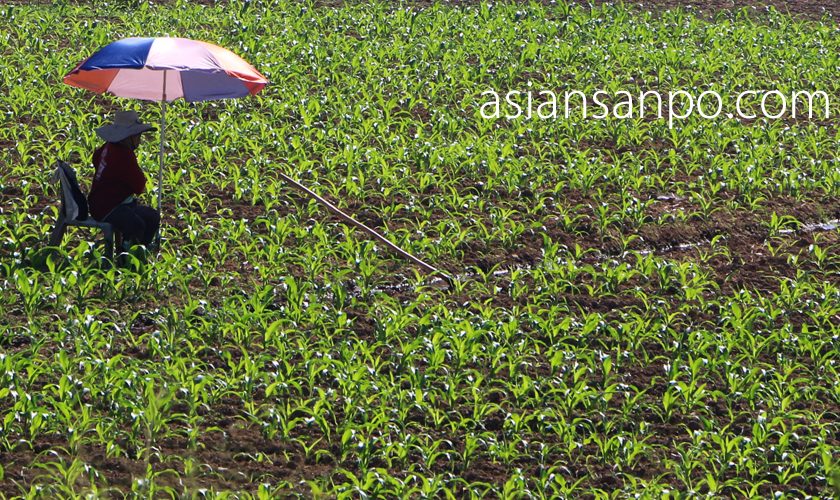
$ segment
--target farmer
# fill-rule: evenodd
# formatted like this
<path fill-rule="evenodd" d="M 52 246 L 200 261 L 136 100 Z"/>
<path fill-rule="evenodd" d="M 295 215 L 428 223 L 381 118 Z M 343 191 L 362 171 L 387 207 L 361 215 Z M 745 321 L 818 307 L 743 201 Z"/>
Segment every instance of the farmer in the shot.
<path fill-rule="evenodd" d="M 160 223 L 160 215 L 158 211 L 138 203 L 134 196 L 146 191 L 146 178 L 139 166 L 134 152 L 140 144 L 142 132 L 156 130 L 149 125 L 141 122 L 135 111 L 122 111 L 116 113 L 112 123 L 96 129 L 96 134 L 106 142 L 93 152 L 93 164 L 95 171 L 88 198 L 89 207 L 92 217 L 99 221 L 111 223 L 115 230 L 123 234 L 123 247 L 125 251 L 135 244 L 151 245 L 158 231 Z"/>

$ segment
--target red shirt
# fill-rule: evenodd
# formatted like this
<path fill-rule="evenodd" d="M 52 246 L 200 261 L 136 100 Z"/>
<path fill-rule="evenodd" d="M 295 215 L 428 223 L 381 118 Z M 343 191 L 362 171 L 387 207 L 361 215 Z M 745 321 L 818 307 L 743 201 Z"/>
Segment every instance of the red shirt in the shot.
<path fill-rule="evenodd" d="M 114 208 L 129 196 L 144 193 L 146 185 L 146 178 L 139 166 L 134 151 L 123 145 L 115 143 L 106 143 L 93 153 L 93 163 L 95 174 L 88 197 L 88 201 L 90 212 L 93 218 L 100 221 Z"/>

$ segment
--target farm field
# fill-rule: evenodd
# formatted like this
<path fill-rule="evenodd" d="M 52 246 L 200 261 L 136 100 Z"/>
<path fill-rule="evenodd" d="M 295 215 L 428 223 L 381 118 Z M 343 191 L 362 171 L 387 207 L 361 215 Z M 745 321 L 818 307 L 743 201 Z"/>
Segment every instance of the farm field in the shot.
<path fill-rule="evenodd" d="M 827 2 L 784 2 L 787 8 L 710 2 L 702 12 L 667 1 L 638 5 L 544 3 L 318 2 L 142 3 L 1 4 L 0 183 L 0 498 L 82 497 L 181 498 L 373 497 L 636 498 L 835 498 L 840 496 L 840 190 L 840 30 L 837 6 Z M 58 158 L 70 161 L 88 190 L 96 128 L 120 108 L 136 109 L 149 124 L 160 122 L 159 104 L 98 95 L 62 84 L 62 77 L 98 48 L 127 36 L 178 36 L 210 41 L 242 55 L 271 81 L 258 95 L 235 100 L 168 105 L 162 252 L 115 267 L 102 266 L 101 235 L 71 227 L 60 248 L 46 246 L 59 207 L 51 167 Z M 825 92 L 829 110 L 792 116 L 789 102 L 778 118 L 727 116 L 699 116 L 582 117 L 578 105 L 569 117 L 542 118 L 481 116 L 488 89 L 501 93 L 531 90 L 628 93 L 775 90 L 789 98 L 798 90 Z M 277 173 L 288 174 L 397 244 L 456 278 L 452 287 L 391 252 L 286 184 Z M 159 138 L 152 134 L 137 152 L 149 179 L 146 203 L 155 204 Z"/>

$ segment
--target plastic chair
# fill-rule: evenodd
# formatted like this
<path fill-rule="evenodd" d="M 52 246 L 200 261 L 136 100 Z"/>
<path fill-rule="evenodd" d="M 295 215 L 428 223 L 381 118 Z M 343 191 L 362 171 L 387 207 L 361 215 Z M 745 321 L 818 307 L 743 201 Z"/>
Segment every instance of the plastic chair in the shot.
<path fill-rule="evenodd" d="M 56 246 L 60 245 L 67 227 L 71 226 L 93 228 L 103 231 L 106 247 L 106 255 L 109 261 L 113 261 L 114 247 L 114 230 L 112 224 L 98 221 L 88 216 L 83 220 L 77 220 L 80 210 L 79 206 L 72 194 L 72 186 L 76 187 L 78 196 L 84 196 L 78 188 L 75 171 L 68 163 L 58 160 L 56 164 L 53 180 L 59 183 L 59 191 L 61 198 L 61 203 L 57 220 L 49 241 L 50 246 Z"/>

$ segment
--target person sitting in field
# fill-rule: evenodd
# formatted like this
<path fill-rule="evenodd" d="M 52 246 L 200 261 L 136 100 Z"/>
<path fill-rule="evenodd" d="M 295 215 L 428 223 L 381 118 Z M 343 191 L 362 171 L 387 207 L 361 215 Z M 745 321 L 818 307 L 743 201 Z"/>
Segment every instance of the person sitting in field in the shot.
<path fill-rule="evenodd" d="M 138 164 L 135 152 L 140 143 L 142 132 L 156 130 L 149 125 L 141 122 L 135 111 L 123 111 L 116 113 L 112 123 L 96 129 L 96 134 L 106 142 L 93 152 L 93 165 L 95 172 L 88 197 L 89 210 L 94 219 L 112 224 L 115 230 L 123 234 L 123 248 L 127 250 L 134 244 L 151 245 L 159 229 L 160 215 L 158 211 L 150 207 L 139 204 L 134 197 L 146 191 L 146 177 Z"/>

